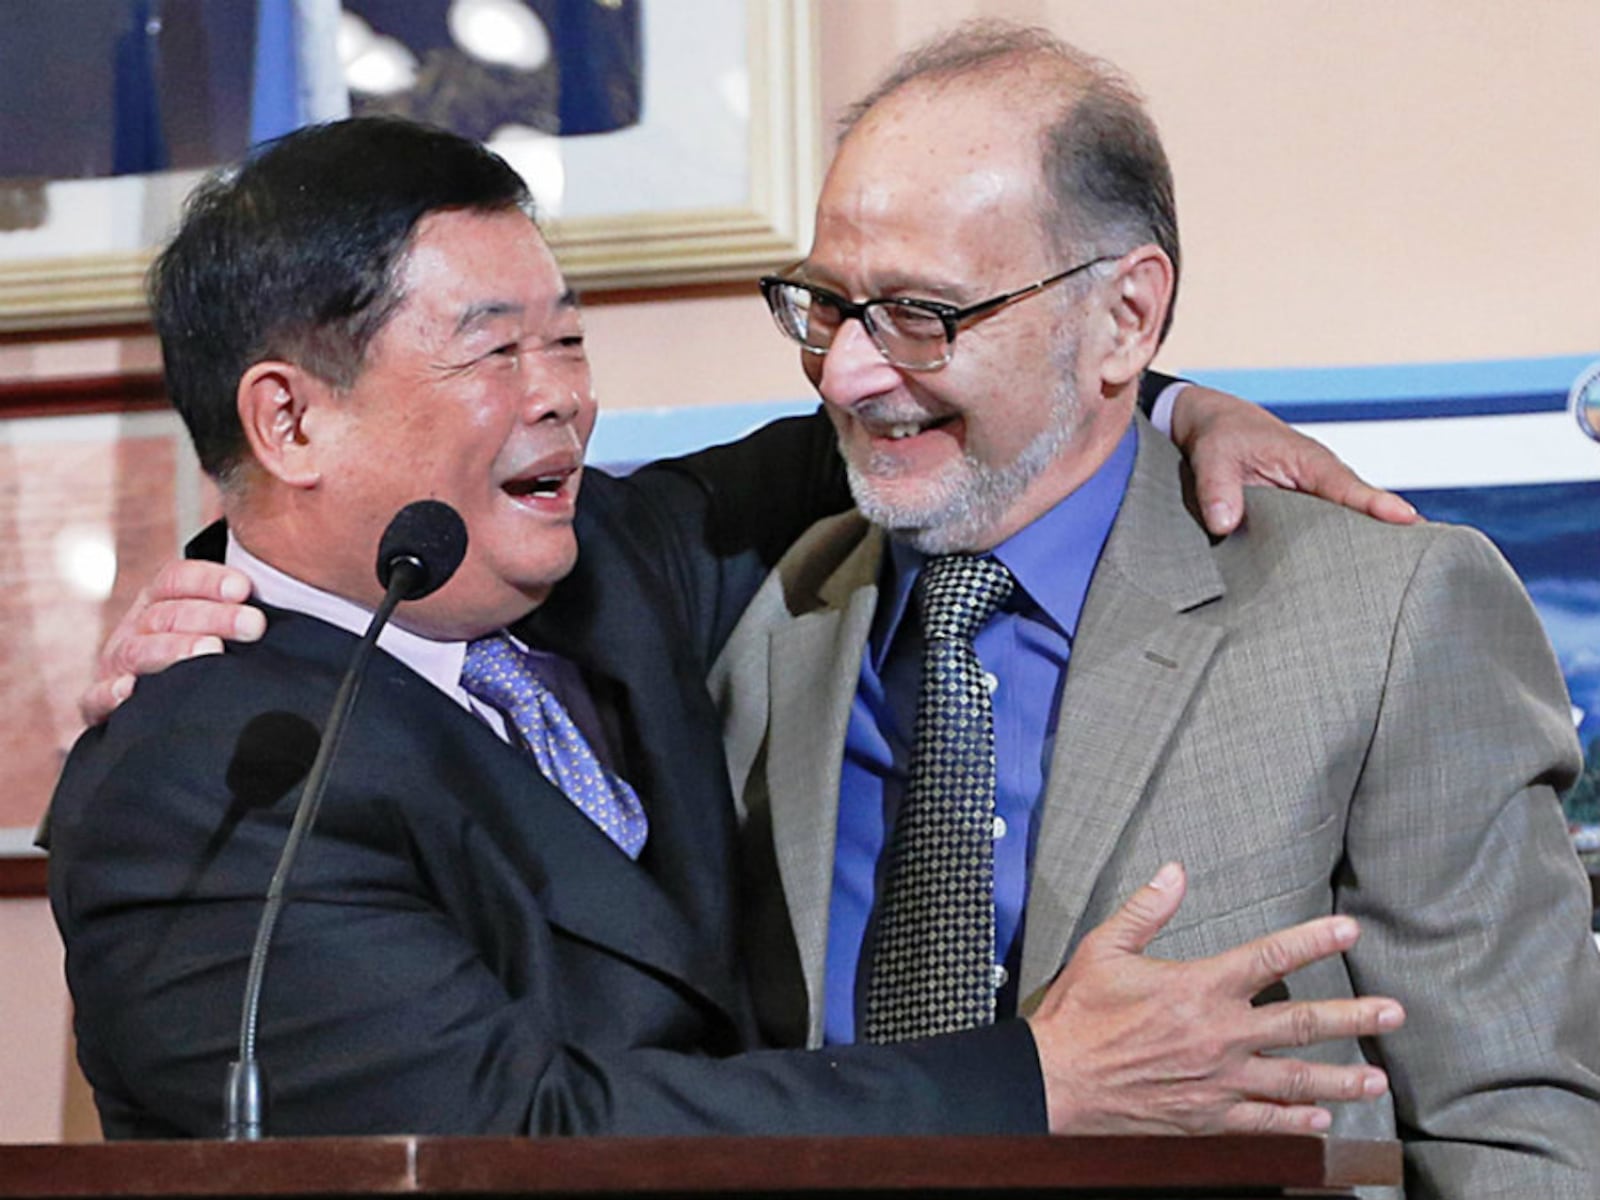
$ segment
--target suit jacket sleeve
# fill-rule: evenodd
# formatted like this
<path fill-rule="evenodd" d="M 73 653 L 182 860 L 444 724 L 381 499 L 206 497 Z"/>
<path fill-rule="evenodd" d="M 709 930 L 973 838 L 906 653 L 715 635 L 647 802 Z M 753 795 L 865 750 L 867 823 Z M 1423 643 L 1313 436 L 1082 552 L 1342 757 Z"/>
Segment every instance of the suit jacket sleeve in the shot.
<path fill-rule="evenodd" d="M 672 602 L 704 673 L 766 575 L 794 540 L 817 520 L 849 508 L 852 503 L 830 421 L 819 411 L 809 416 L 776 420 L 737 441 L 647 466 L 622 480 L 604 480 L 602 488 L 584 490 L 584 527 L 606 538 L 624 537 L 662 576 L 662 600 Z"/>
<path fill-rule="evenodd" d="M 1572 781 L 1573 739 L 1563 684 L 1537 618 L 1508 567 L 1484 539 L 1465 530 L 1440 530 L 1415 570 L 1402 603 L 1375 733 L 1349 813 L 1340 908 L 1362 920 L 1363 937 L 1348 959 L 1357 992 L 1398 996 L 1409 1009 L 1406 1027 L 1376 1042 L 1376 1053 L 1390 1075 L 1399 1134 L 1406 1142 L 1409 1197 L 1593 1196 L 1600 1181 L 1600 966 L 1588 933 L 1587 891 L 1560 816 L 1556 792 Z"/>
<path fill-rule="evenodd" d="M 1161 394 L 1171 384 L 1184 381 L 1177 377 L 1170 376 L 1148 369 L 1141 378 L 1138 399 L 1138 407 L 1146 417 L 1150 417 Z"/>

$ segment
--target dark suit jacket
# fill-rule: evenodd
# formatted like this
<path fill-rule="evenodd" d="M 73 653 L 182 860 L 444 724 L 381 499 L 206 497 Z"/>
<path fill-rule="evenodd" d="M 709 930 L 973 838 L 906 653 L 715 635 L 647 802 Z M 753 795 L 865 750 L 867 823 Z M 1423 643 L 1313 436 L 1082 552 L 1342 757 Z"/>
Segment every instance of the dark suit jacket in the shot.
<path fill-rule="evenodd" d="M 639 863 L 630 862 L 523 758 L 427 682 L 379 652 L 360 697 L 315 832 L 303 850 L 266 974 L 260 1050 L 271 1093 L 268 1130 L 277 1134 L 522 1131 L 572 1134 L 1036 1131 L 1045 1123 L 1033 1040 L 1019 1021 L 918 1046 L 759 1053 L 736 960 L 732 809 L 717 726 L 703 682 L 709 655 L 792 520 L 837 488 L 830 474 L 792 484 L 761 516 L 774 541 L 738 533 L 734 519 L 795 457 L 795 444 L 827 437 L 810 421 L 722 471 L 657 469 L 622 482 L 592 473 L 582 485 L 579 569 L 520 632 L 575 659 L 613 725 L 613 746 L 650 812 L 651 837 Z M 141 683 L 131 701 L 75 747 L 53 803 L 51 899 L 67 948 L 81 1058 L 111 1137 L 205 1135 L 218 1131 L 226 1063 L 234 1057 L 244 970 L 265 890 L 353 637 L 308 617 L 273 612 L 263 642 L 181 664 Z"/>

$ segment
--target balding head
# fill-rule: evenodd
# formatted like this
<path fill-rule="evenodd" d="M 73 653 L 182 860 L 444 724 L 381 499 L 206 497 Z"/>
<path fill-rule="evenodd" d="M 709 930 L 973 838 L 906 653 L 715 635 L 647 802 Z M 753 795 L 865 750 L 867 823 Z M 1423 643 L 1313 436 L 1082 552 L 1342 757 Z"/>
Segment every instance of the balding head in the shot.
<path fill-rule="evenodd" d="M 995 137 L 1032 136 L 1043 186 L 1040 229 L 1062 259 L 1117 255 L 1145 241 L 1161 247 L 1173 265 L 1173 295 L 1161 336 L 1170 328 L 1181 263 L 1172 174 L 1158 134 L 1135 87 L 1112 65 L 1065 42 L 1046 30 L 996 21 L 967 23 L 908 52 L 873 90 L 846 111 L 840 122 L 841 146 L 874 108 L 909 88 L 993 93 L 1016 124 L 995 130 Z"/>

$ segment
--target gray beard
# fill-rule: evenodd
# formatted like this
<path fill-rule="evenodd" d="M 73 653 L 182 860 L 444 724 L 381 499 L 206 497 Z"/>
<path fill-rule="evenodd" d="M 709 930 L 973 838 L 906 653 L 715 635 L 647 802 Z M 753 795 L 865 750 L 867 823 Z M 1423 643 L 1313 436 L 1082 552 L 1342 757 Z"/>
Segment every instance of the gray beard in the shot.
<path fill-rule="evenodd" d="M 1072 363 L 1061 363 L 1060 385 L 1051 400 L 1051 422 L 1009 463 L 998 467 L 976 461 L 969 452 L 936 481 L 931 496 L 918 503 L 893 502 L 876 493 L 876 478 L 847 460 L 847 475 L 853 498 L 864 516 L 891 536 L 930 556 L 987 548 L 985 535 L 1000 523 L 1030 485 L 1069 445 L 1077 429 L 1080 406 L 1073 382 Z"/>

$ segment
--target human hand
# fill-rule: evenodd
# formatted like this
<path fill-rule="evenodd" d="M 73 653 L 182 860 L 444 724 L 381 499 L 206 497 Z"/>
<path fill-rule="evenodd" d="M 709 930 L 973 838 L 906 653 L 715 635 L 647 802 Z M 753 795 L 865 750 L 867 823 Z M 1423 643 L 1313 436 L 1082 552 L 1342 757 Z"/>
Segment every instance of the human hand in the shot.
<path fill-rule="evenodd" d="M 1390 523 L 1407 524 L 1421 519 L 1414 508 L 1397 494 L 1367 485 L 1324 445 L 1298 432 L 1263 408 L 1220 391 L 1190 384 L 1177 395 L 1172 416 L 1172 439 L 1184 452 L 1194 471 L 1199 502 L 1206 527 L 1220 537 L 1237 527 L 1243 515 L 1243 487 L 1265 485 L 1309 493 Z"/>
<path fill-rule="evenodd" d="M 178 559 L 167 563 L 153 581 L 139 592 L 101 650 L 95 679 L 78 701 L 81 717 L 89 727 L 103 722 L 133 690 L 137 675 L 154 674 L 186 658 L 223 651 L 223 639 L 244 642 L 259 640 L 266 628 L 263 612 L 247 604 L 252 589 L 247 575 L 214 562 Z"/>
<path fill-rule="evenodd" d="M 1084 939 L 1029 1020 L 1041 1058 L 1051 1132 L 1079 1134 L 1268 1132 L 1311 1133 L 1327 1130 L 1332 1114 L 1320 1104 L 1380 1097 L 1388 1088 L 1384 1071 L 1369 1065 L 1335 1065 L 1267 1054 L 1263 1051 L 1392 1032 L 1405 1021 L 1397 1001 L 1380 997 L 1272 1003 L 1253 1008 L 1250 998 L 1298 968 L 1348 950 L 1360 936 L 1355 920 L 1341 915 L 1305 922 L 1205 959 L 1182 963 L 1146 957 L 1143 950 L 1179 909 L 1186 885 L 1179 865 L 1169 864 Z"/>

